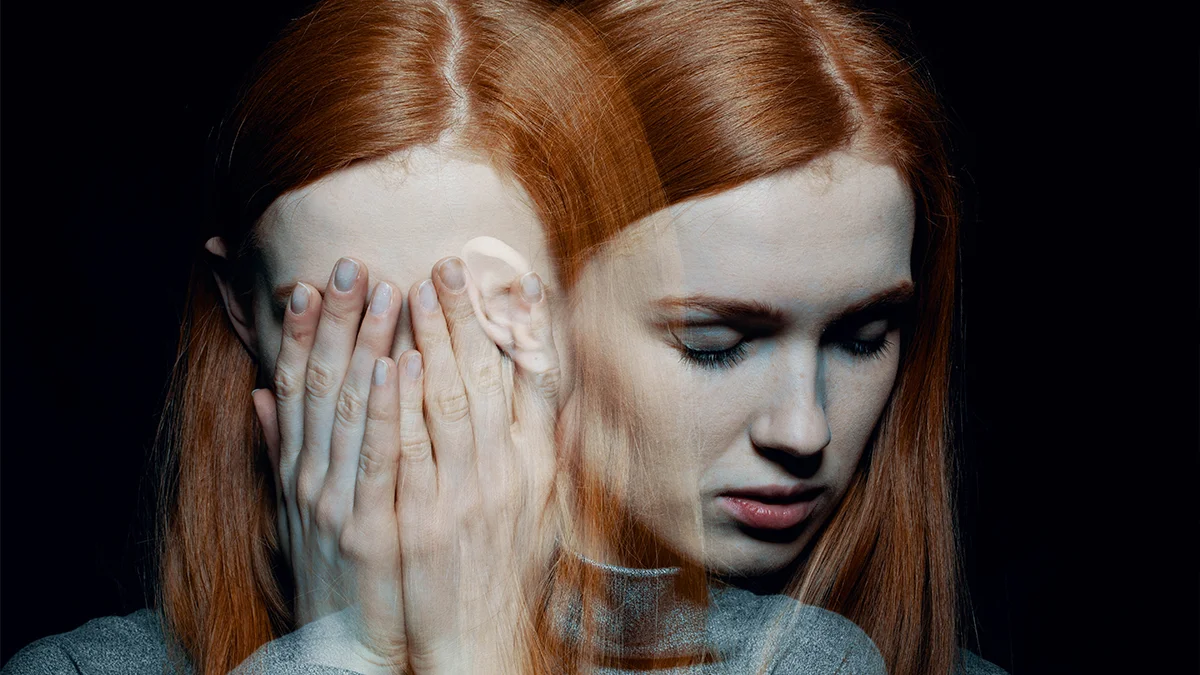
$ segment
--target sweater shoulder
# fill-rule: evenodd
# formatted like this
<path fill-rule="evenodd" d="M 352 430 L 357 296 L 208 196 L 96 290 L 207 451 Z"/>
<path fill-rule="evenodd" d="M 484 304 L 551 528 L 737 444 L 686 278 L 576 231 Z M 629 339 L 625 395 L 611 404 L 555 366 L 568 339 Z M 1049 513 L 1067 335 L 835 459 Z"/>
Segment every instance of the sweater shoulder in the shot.
<path fill-rule="evenodd" d="M 56 675 L 61 674 L 104 675 L 135 672 L 146 673 L 183 674 L 189 671 L 184 667 L 177 667 L 171 663 L 157 614 L 144 608 L 129 615 L 103 617 L 91 620 L 74 630 L 40 639 L 28 645 L 11 658 L 0 673 L 4 675 Z"/>
<path fill-rule="evenodd" d="M 1007 671 L 992 663 L 984 659 L 968 649 L 962 649 L 960 652 L 960 662 L 957 669 L 957 675 L 1008 675 Z"/>
<path fill-rule="evenodd" d="M 745 625 L 759 626 L 747 640 L 745 645 L 753 655 L 750 662 L 772 663 L 768 672 L 782 674 L 820 672 L 836 672 L 851 675 L 885 675 L 886 669 L 881 653 L 866 632 L 848 618 L 826 609 L 802 603 L 784 595 L 757 595 L 740 589 L 732 589 L 723 594 L 724 604 L 734 606 L 723 612 L 723 630 L 745 633 Z"/>

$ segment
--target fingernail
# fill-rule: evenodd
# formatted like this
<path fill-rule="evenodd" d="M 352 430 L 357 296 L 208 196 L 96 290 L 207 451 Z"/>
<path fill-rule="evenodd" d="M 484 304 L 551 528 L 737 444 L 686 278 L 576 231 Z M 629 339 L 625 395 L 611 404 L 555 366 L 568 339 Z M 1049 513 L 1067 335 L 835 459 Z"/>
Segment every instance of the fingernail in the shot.
<path fill-rule="evenodd" d="M 388 364 L 383 358 L 377 358 L 374 365 L 373 374 L 373 384 L 380 387 L 386 383 L 388 371 Z"/>
<path fill-rule="evenodd" d="M 411 379 L 415 380 L 420 378 L 422 366 L 422 359 L 419 353 L 411 355 L 406 363 L 405 370 L 407 376 Z"/>
<path fill-rule="evenodd" d="M 437 308 L 437 296 L 431 280 L 426 280 L 418 287 L 418 295 L 420 303 L 423 309 L 428 312 L 434 312 Z"/>
<path fill-rule="evenodd" d="M 389 309 L 392 296 L 391 285 L 384 283 L 379 283 L 376 287 L 373 293 L 369 309 L 370 313 L 376 315 L 382 315 Z"/>
<path fill-rule="evenodd" d="M 296 315 L 300 315 L 306 310 L 309 299 L 309 293 L 306 287 L 302 284 L 297 284 L 294 289 L 291 295 L 290 304 L 292 313 Z"/>
<path fill-rule="evenodd" d="M 261 388 L 256 388 L 252 390 L 251 394 L 252 400 L 256 394 Z"/>
<path fill-rule="evenodd" d="M 449 258 L 439 267 L 439 273 L 447 289 L 451 291 L 456 292 L 463 290 L 466 284 L 464 268 L 461 260 L 457 258 Z"/>
<path fill-rule="evenodd" d="M 359 266 L 357 262 L 347 258 L 342 258 L 336 265 L 334 277 L 334 283 L 337 290 L 343 292 L 349 291 L 353 286 L 355 280 L 358 274 Z"/>
<path fill-rule="evenodd" d="M 525 300 L 530 304 L 534 304 L 542 299 L 543 289 L 539 278 L 537 274 L 533 272 L 529 272 L 522 276 L 520 282 L 522 294 Z"/>

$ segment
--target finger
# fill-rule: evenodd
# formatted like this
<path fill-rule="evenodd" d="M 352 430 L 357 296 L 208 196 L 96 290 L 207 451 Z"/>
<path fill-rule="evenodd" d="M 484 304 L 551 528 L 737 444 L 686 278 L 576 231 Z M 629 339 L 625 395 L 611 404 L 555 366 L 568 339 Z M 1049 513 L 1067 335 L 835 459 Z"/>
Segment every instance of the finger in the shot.
<path fill-rule="evenodd" d="M 511 423 L 511 409 L 508 405 L 504 390 L 502 363 L 502 354 L 493 341 L 485 334 L 469 296 L 470 275 L 462 261 L 454 256 L 438 262 L 433 278 L 446 320 L 452 351 L 468 399 L 476 458 L 472 458 L 487 475 L 494 475 L 488 468 L 509 460 L 504 451 L 508 446 L 508 436 Z"/>
<path fill-rule="evenodd" d="M 280 443 L 277 410 L 275 399 L 269 389 L 255 389 L 251 394 L 255 413 L 263 431 L 269 461 L 274 479 L 276 502 L 276 513 L 279 550 L 283 551 L 286 557 L 290 556 L 290 533 L 288 527 L 288 508 L 282 488 L 282 479 L 279 466 L 280 456 Z"/>
<path fill-rule="evenodd" d="M 419 536 L 420 527 L 405 527 L 405 523 L 419 523 L 436 498 L 438 487 L 431 437 L 427 427 L 424 412 L 424 378 L 422 354 L 409 350 L 403 354 L 397 366 L 399 405 L 399 465 L 395 504 L 400 519 L 402 541 L 406 533 L 410 536 L 409 547 L 414 543 L 411 539 Z"/>
<path fill-rule="evenodd" d="M 510 291 L 512 295 L 514 345 L 508 353 L 516 366 L 514 389 L 514 412 L 520 420 L 553 427 L 559 401 L 561 381 L 561 370 L 553 335 L 552 323 L 544 285 L 536 273 L 529 272 L 515 280 Z"/>
<path fill-rule="evenodd" d="M 404 352 L 415 348 L 411 319 L 411 310 L 409 302 L 403 302 L 400 311 L 400 315 L 394 333 L 392 345 L 389 355 L 395 362 L 399 364 L 399 358 Z"/>
<path fill-rule="evenodd" d="M 400 400 L 396 363 L 388 357 L 375 359 L 367 408 L 367 419 L 354 487 L 354 512 L 356 517 L 368 518 L 381 513 L 394 518 L 398 466 L 401 451 Z"/>
<path fill-rule="evenodd" d="M 411 645 L 415 636 L 419 642 L 423 631 L 436 630 L 437 626 L 427 619 L 413 623 L 407 620 L 408 616 L 429 617 L 430 588 L 437 588 L 429 574 L 444 575 L 448 565 L 437 559 L 448 543 L 438 512 L 438 473 L 424 411 L 425 380 L 428 376 L 422 353 L 407 351 L 401 357 L 397 366 L 399 385 L 401 453 L 395 504 L 399 535 L 402 596 L 405 618 L 405 630 Z M 417 305 L 411 305 L 414 315 L 422 311 Z M 454 599 L 439 596 L 438 602 Z"/>
<path fill-rule="evenodd" d="M 474 440 L 471 425 L 469 403 L 451 347 L 449 335 L 437 292 L 431 279 L 414 286 L 410 293 L 411 319 L 416 343 L 422 357 L 425 410 L 428 433 L 432 443 L 434 458 L 439 478 L 455 484 L 462 484 L 472 470 Z"/>
<path fill-rule="evenodd" d="M 391 283 L 381 282 L 376 286 L 358 332 L 356 344 L 346 376 L 338 396 L 331 439 L 330 462 L 325 489 L 340 503 L 351 503 L 365 432 L 369 422 L 369 397 L 372 391 L 372 374 L 376 368 L 379 357 L 386 356 L 391 345 L 403 298 Z"/>
<path fill-rule="evenodd" d="M 254 389 L 251 394 L 255 413 L 263 432 L 264 439 L 267 446 L 268 456 L 278 485 L 279 479 L 280 440 L 279 433 L 278 416 L 275 398 L 269 389 Z"/>
<path fill-rule="evenodd" d="M 282 485 L 289 500 L 295 493 L 296 466 L 304 439 L 304 419 L 305 377 L 309 358 L 315 338 L 322 305 L 321 295 L 314 289 L 303 283 L 298 283 L 293 290 L 284 317 L 280 352 L 277 356 L 273 385 L 279 435 L 279 468 Z"/>
<path fill-rule="evenodd" d="M 366 296 L 366 275 L 362 265 L 351 258 L 342 258 L 336 264 L 323 296 L 322 310 L 312 350 L 309 357 L 305 380 L 304 423 L 304 439 L 297 470 L 297 499 L 301 504 L 301 515 L 306 513 L 305 505 L 314 504 L 323 486 L 330 459 L 330 441 L 340 393 L 352 355 Z M 365 399 L 358 401 L 347 401 L 342 404 L 365 409 Z"/>

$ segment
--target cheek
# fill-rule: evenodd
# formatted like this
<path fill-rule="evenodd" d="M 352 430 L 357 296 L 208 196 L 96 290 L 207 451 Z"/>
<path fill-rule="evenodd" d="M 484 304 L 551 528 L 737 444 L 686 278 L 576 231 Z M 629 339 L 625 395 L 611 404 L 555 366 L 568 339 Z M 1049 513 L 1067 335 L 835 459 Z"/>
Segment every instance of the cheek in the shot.
<path fill-rule="evenodd" d="M 280 349 L 282 336 L 282 324 L 268 311 L 256 311 L 255 321 L 257 343 L 256 347 L 259 360 L 259 382 L 269 381 L 273 378 L 276 363 Z"/>
<path fill-rule="evenodd" d="M 841 363 L 831 368 L 828 374 L 826 412 L 831 429 L 833 442 L 831 459 L 838 464 L 838 473 L 849 476 L 854 470 L 888 401 L 895 382 L 899 350 L 893 347 L 883 358 L 854 365 Z"/>
<path fill-rule="evenodd" d="M 685 381 L 678 376 L 680 365 L 643 332 L 627 326 L 620 336 L 610 332 L 615 326 L 609 325 L 605 331 L 576 332 L 570 342 L 575 351 L 574 385 L 564 417 L 564 432 L 581 442 L 582 462 L 589 472 L 603 476 L 608 487 L 628 497 L 626 506 L 643 517 L 662 510 L 665 504 L 679 499 L 684 486 L 695 485 L 695 449 L 690 398 L 684 395 Z"/>

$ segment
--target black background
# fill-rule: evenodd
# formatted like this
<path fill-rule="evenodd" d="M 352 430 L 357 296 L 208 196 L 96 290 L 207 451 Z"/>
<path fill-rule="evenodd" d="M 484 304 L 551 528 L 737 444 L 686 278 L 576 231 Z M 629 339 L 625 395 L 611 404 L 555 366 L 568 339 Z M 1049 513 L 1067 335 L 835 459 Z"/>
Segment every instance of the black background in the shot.
<path fill-rule="evenodd" d="M 1197 45 L 1188 20 L 1147 4 L 1137 17 L 1071 8 L 1016 12 L 1015 7 L 953 2 L 874 2 L 910 30 L 948 105 L 956 169 L 964 188 L 964 287 L 967 405 L 962 505 L 965 552 L 982 654 L 1017 675 L 1076 672 L 1197 672 L 1200 592 L 1197 558 L 1197 233 Z M 264 2 L 252 10 L 221 0 L 207 3 L 66 3 L 10 5 L 4 15 L 2 420 L 1 660 L 37 637 L 74 628 L 93 616 L 127 613 L 143 606 L 144 529 L 137 518 L 148 502 L 145 462 L 172 362 L 190 255 L 202 209 L 206 140 L 245 68 L 302 3 Z"/>

